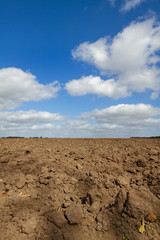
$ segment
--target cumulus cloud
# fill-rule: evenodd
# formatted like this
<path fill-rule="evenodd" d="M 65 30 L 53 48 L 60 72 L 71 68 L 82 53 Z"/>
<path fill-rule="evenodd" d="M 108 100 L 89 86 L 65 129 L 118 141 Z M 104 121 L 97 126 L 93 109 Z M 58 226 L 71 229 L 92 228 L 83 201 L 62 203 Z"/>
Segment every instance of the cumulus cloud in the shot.
<path fill-rule="evenodd" d="M 84 120 L 86 121 L 87 119 L 94 122 L 100 126 L 104 126 L 105 124 L 114 126 L 113 133 L 113 137 L 116 137 L 116 133 L 118 137 L 141 136 L 156 136 L 158 131 L 160 131 L 160 108 L 156 108 L 150 105 L 145 104 L 141 103 L 142 104 L 121 104 L 114 106 L 109 107 L 101 110 L 96 109 L 93 111 L 84 113 L 78 117 L 79 119 Z"/>
<path fill-rule="evenodd" d="M 74 59 L 77 59 L 93 65 L 100 70 L 101 74 L 105 74 L 109 76 L 116 76 L 116 80 L 112 80 L 112 84 L 127 90 L 121 92 L 121 96 L 120 94 L 119 97 L 123 97 L 127 96 L 132 92 L 143 92 L 149 89 L 153 91 L 151 97 L 152 99 L 157 98 L 160 90 L 160 69 L 158 65 L 160 61 L 160 57 L 158 53 L 160 50 L 160 23 L 156 22 L 154 18 L 150 18 L 145 20 L 136 22 L 132 22 L 128 27 L 124 28 L 122 32 L 120 32 L 112 39 L 108 37 L 101 38 L 95 42 L 91 43 L 89 42 L 85 42 L 79 45 L 76 49 L 72 50 L 72 55 Z M 69 83 L 71 89 L 71 82 L 76 88 L 75 79 Z M 112 97 L 116 97 L 117 92 L 114 91 L 116 95 L 112 94 Z M 108 82 L 109 86 L 111 83 Z M 107 97 L 109 95 L 106 93 Z"/>
<path fill-rule="evenodd" d="M 34 110 L 29 110 L 31 111 L 26 111 L 8 112 L 0 112 L 0 121 L 2 125 L 6 124 L 12 126 L 14 125 L 25 124 L 29 125 L 46 123 L 58 121 L 65 120 L 66 118 L 66 117 L 61 115 L 58 113 L 42 112 L 43 111 L 39 112 Z"/>
<path fill-rule="evenodd" d="M 141 4 L 143 2 L 147 0 L 125 0 L 125 2 L 121 9 L 123 11 L 129 11 L 134 8 Z"/>
<path fill-rule="evenodd" d="M 109 127 L 113 126 L 113 135 L 111 134 L 112 137 L 116 137 L 116 133 L 118 137 L 141 136 L 156 136 L 158 131 L 160 130 L 160 108 L 156 108 L 148 104 L 139 103 L 141 104 L 121 104 L 109 107 L 101 110 L 97 109 L 93 110 L 92 112 L 88 112 L 84 113 L 77 117 L 78 119 L 91 121 L 97 125 L 95 126 L 101 126 L 103 129 L 105 125 Z M 121 132 L 117 132 L 116 130 L 120 131 Z M 107 137 L 107 132 L 106 135 Z"/>
<path fill-rule="evenodd" d="M 104 80 L 97 76 L 96 77 L 91 75 L 89 76 L 84 76 L 79 79 L 75 79 L 67 83 L 65 87 L 69 94 L 73 96 L 80 96 L 88 94 L 97 94 L 100 96 L 106 96 L 116 98 L 127 96 L 129 95 L 129 93 L 126 88 L 125 86 L 120 86 L 114 79 Z"/>
<path fill-rule="evenodd" d="M 160 119 L 156 119 L 153 118 L 156 117 L 160 117 L 160 108 L 155 108 L 148 104 L 144 104 L 140 103 L 142 104 L 121 104 L 114 106 L 113 106 L 100 110 L 97 109 L 90 113 L 86 113 L 85 112 L 85 116 L 86 118 L 88 114 L 88 117 L 90 117 L 95 121 L 99 123 L 112 123 L 126 125 L 137 125 L 141 124 L 141 126 L 145 125 L 145 122 L 149 122 L 152 119 L 151 124 L 153 123 L 152 121 L 156 120 L 155 122 L 158 120 L 159 124 L 160 123 Z"/>
<path fill-rule="evenodd" d="M 93 43 L 87 42 L 85 42 L 81 44 L 75 49 L 71 52 L 74 59 L 82 60 L 82 61 L 86 62 L 95 66 L 99 69 L 102 70 L 106 70 L 106 63 L 109 62 L 109 56 L 108 52 L 109 50 L 108 43 L 109 39 L 107 38 L 100 38 L 100 39 Z"/>
<path fill-rule="evenodd" d="M 36 81 L 36 77 L 29 72 L 25 72 L 21 69 L 15 68 L 11 67 L 13 68 L 6 68 L 0 69 L 0 110 L 8 110 L 13 109 L 18 106 L 22 103 L 28 101 L 38 101 L 47 99 L 55 97 L 60 88 L 58 84 L 58 82 L 54 82 L 47 85 L 45 85 L 41 84 Z"/>
<path fill-rule="evenodd" d="M 22 111 L 14 112 L 0 112 L 0 137 L 9 136 L 17 136 L 32 137 L 36 136 L 51 137 L 83 137 L 81 138 L 89 137 L 93 138 L 102 137 L 115 137 L 146 136 L 156 136 L 160 129 L 160 109 L 152 106 L 141 103 L 142 104 L 121 104 L 103 109 L 96 109 L 91 112 L 87 112 L 82 114 L 74 119 L 70 119 L 57 113 L 42 112 L 38 112 L 33 110 L 26 112 Z"/>

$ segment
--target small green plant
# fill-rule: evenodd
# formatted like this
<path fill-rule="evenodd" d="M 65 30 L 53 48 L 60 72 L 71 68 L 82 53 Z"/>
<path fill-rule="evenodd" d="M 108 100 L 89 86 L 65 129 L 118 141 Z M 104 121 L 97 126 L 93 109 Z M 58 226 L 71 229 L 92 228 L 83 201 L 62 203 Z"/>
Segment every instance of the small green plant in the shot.
<path fill-rule="evenodd" d="M 142 235 L 145 230 L 145 222 L 143 217 L 142 219 L 142 223 L 139 229 L 139 231 Z"/>
<path fill-rule="evenodd" d="M 127 235 L 123 235 L 123 240 L 130 240 L 129 236 Z"/>

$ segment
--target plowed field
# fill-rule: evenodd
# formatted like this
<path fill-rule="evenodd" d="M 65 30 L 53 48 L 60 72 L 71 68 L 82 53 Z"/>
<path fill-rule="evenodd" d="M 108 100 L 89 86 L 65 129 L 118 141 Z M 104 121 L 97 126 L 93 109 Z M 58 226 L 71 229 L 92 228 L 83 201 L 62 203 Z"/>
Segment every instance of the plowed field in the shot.
<path fill-rule="evenodd" d="M 44 239 L 49 240 L 118 240 L 122 239 L 129 240 L 160 240 L 160 139 L 67 139 L 32 139 L 8 138 L 6 139 L 0 139 L 0 240 L 29 240 L 27 239 L 39 240 Z"/>

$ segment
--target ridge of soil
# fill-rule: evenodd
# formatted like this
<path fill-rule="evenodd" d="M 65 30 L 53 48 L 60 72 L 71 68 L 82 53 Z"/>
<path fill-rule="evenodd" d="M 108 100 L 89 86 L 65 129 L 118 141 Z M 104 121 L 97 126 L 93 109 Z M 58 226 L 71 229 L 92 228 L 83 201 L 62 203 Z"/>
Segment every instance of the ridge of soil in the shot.
<path fill-rule="evenodd" d="M 60 139 L 22 139 L 18 138 L 12 139 L 0 139 L 0 240 L 40 240 L 44 239 L 51 240 L 118 240 L 122 239 L 129 240 L 160 240 L 160 139 Z"/>

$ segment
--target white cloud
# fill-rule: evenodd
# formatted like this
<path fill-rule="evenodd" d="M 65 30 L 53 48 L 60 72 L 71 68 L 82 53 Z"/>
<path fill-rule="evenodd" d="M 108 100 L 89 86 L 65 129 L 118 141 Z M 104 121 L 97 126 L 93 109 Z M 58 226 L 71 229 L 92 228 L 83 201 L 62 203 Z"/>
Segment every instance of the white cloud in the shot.
<path fill-rule="evenodd" d="M 157 134 L 160 129 L 160 108 L 156 108 L 150 105 L 145 104 L 141 103 L 142 104 L 120 104 L 115 106 L 111 106 L 107 108 L 100 110 L 96 109 L 93 111 L 84 113 L 77 118 L 86 121 L 87 119 L 94 122 L 102 127 L 105 123 L 111 126 L 113 125 L 115 129 L 118 127 L 120 128 L 120 136 L 148 136 L 157 135 Z M 115 134 L 114 137 L 116 137 Z"/>
<path fill-rule="evenodd" d="M 121 9 L 123 11 L 129 11 L 134 8 L 141 4 L 143 2 L 147 0 L 125 0 L 125 2 Z"/>
<path fill-rule="evenodd" d="M 21 124 L 33 125 L 34 124 L 40 124 L 52 122 L 65 120 L 66 118 L 66 117 L 59 114 L 59 113 L 41 112 L 43 111 L 39 112 L 34 110 L 29 110 L 31 111 L 26 111 L 8 112 L 0 112 L 0 121 L 2 125 L 7 124 L 7 126 L 15 126 Z"/>
<path fill-rule="evenodd" d="M 119 137 L 142 136 L 150 136 L 157 135 L 160 130 L 160 108 L 156 108 L 150 105 L 142 104 L 120 104 L 115 106 L 111 106 L 107 108 L 100 110 L 96 109 L 91 112 L 84 113 L 72 120 L 68 118 L 57 113 L 41 112 L 34 111 L 34 110 L 26 112 L 22 111 L 16 112 L 0 112 L 0 137 L 11 136 L 17 136 L 32 137 L 36 136 L 51 137 L 84 137 L 82 138 L 88 137 L 92 138 L 103 137 L 109 138 L 110 137 Z"/>
<path fill-rule="evenodd" d="M 101 123 L 111 123 L 131 125 L 137 125 L 141 122 L 142 127 L 144 123 L 144 122 L 148 120 L 158 116 L 160 117 L 160 108 L 155 108 L 150 105 L 142 104 L 143 103 L 139 104 L 121 104 L 114 106 L 109 107 L 101 110 L 97 110 L 97 109 L 92 112 L 91 113 L 92 119 L 94 119 L 94 121 Z"/>
<path fill-rule="evenodd" d="M 129 93 L 125 87 L 126 86 L 121 86 L 113 79 L 106 80 L 102 80 L 99 76 L 94 77 L 96 76 L 89 75 L 91 76 L 84 76 L 79 79 L 75 79 L 67 83 L 65 87 L 69 94 L 73 96 L 80 96 L 88 94 L 97 94 L 100 96 L 106 96 L 116 98 L 127 96 L 129 95 Z"/>
<path fill-rule="evenodd" d="M 25 137 L 36 136 L 46 136 L 50 134 L 51 129 L 53 129 L 54 123 L 57 129 L 59 122 L 66 120 L 68 118 L 67 116 L 63 116 L 58 113 L 40 112 L 33 110 L 29 110 L 31 111 L 4 112 L 0 112 L 0 135 L 1 137 L 12 136 L 21 136 Z M 46 128 L 48 132 L 44 132 Z M 52 134 L 54 134 L 53 131 Z"/>
<path fill-rule="evenodd" d="M 72 55 L 74 59 L 82 60 L 83 61 L 94 65 L 98 68 L 102 70 L 106 70 L 106 64 L 109 60 L 109 56 L 108 51 L 109 51 L 108 42 L 107 43 L 108 39 L 106 38 L 100 38 L 99 40 L 93 43 L 85 42 L 79 45 L 76 49 L 72 50 Z"/>
<path fill-rule="evenodd" d="M 36 77 L 30 73 L 29 72 L 25 72 L 20 69 L 16 68 L 2 68 L 4 69 L 0 69 L 0 110 L 8 110 L 13 109 L 18 106 L 22 103 L 28 101 L 38 101 L 47 99 L 55 97 L 60 88 L 57 82 L 54 82 L 50 84 L 46 85 L 41 84 L 36 81 Z"/>
<path fill-rule="evenodd" d="M 143 92 L 148 89 L 153 91 L 152 95 L 152 99 L 157 97 L 160 90 L 160 68 L 157 66 L 160 61 L 160 57 L 158 53 L 160 50 L 160 22 L 156 23 L 154 17 L 143 21 L 132 22 L 128 27 L 124 28 L 122 32 L 119 32 L 112 40 L 108 37 L 102 38 L 93 43 L 87 42 L 80 44 L 77 48 L 72 51 L 72 55 L 74 59 L 78 59 L 93 65 L 101 71 L 101 74 L 107 74 L 108 76 L 112 76 L 117 75 L 114 83 L 117 87 L 121 87 L 122 89 L 127 89 L 128 93 L 126 95 L 126 90 L 118 97 L 124 97 L 128 95 L 133 91 L 138 92 Z M 69 85 L 71 89 L 71 83 L 75 84 L 75 80 L 71 81 Z M 116 97 L 117 91 L 115 91 L 115 95 L 111 97 Z M 110 85 L 110 82 L 107 83 Z M 109 96 L 108 94 L 105 95 Z"/>
<path fill-rule="evenodd" d="M 125 12 L 129 11 L 137 7 L 143 2 L 148 1 L 146 0 L 122 0 L 121 3 L 122 1 L 122 6 L 120 10 L 120 11 Z M 115 6 L 115 4 L 116 0 L 107 0 L 110 2 L 111 6 Z"/>
<path fill-rule="evenodd" d="M 0 128 L 1 136 L 5 137 L 10 136 L 36 137 L 35 136 L 39 137 L 41 136 L 46 137 L 69 138 L 73 137 L 78 138 L 78 137 L 82 138 L 86 138 L 88 137 L 92 138 L 103 137 L 120 137 L 124 136 L 124 131 L 123 127 L 113 124 L 93 124 L 89 122 L 91 121 L 77 120 L 69 120 L 58 124 L 51 123 L 37 124 L 36 123 L 32 125 L 24 124 L 11 124 L 1 125 Z"/>

